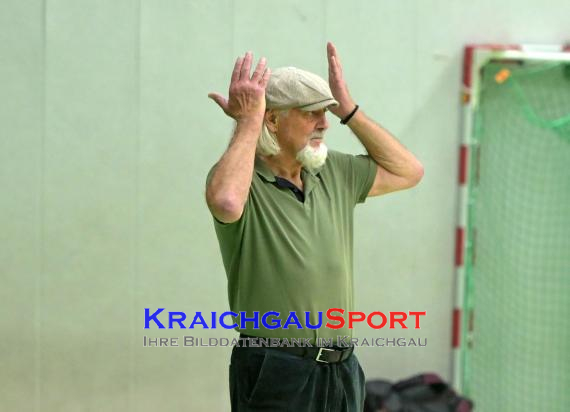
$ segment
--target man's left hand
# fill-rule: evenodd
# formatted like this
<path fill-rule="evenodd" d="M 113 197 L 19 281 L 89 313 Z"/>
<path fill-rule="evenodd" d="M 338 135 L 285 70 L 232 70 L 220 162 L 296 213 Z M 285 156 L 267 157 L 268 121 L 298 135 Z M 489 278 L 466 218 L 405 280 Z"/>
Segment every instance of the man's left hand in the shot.
<path fill-rule="evenodd" d="M 341 119 L 345 118 L 349 114 L 354 110 L 355 104 L 349 93 L 347 86 L 343 77 L 342 66 L 335 47 L 331 42 L 327 42 L 327 50 L 329 74 L 329 85 L 334 98 L 339 102 L 339 106 L 328 108 L 331 112 Z"/>

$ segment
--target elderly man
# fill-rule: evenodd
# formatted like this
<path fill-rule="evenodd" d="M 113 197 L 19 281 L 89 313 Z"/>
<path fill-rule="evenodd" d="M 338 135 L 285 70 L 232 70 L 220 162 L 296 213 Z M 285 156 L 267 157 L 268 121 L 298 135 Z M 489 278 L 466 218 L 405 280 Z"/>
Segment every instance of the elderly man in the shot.
<path fill-rule="evenodd" d="M 227 276 L 230 308 L 248 321 L 236 324 L 245 344 L 233 347 L 230 368 L 230 394 L 233 411 L 361 411 L 364 399 L 364 375 L 351 346 L 337 345 L 319 348 L 319 342 L 338 342 L 340 337 L 351 337 L 352 330 L 347 325 L 334 329 L 323 325 L 322 314 L 333 308 L 353 310 L 353 211 L 356 204 L 364 202 L 366 198 L 413 187 L 423 176 L 422 164 L 387 131 L 367 117 L 352 99 L 345 83 L 339 58 L 333 43 L 327 43 L 329 82 L 311 73 L 292 67 L 277 69 L 272 73 L 262 57 L 251 75 L 252 56 L 249 52 L 237 59 L 231 78 L 228 99 L 213 92 L 209 96 L 237 123 L 229 147 L 208 175 L 206 193 L 207 204 L 212 214 Z M 350 128 L 366 149 L 368 156 L 355 156 L 327 150 L 324 140 L 328 126 L 327 111 L 331 112 Z M 274 316 L 271 325 L 253 321 L 255 312 Z M 312 346 L 291 346 L 278 344 L 293 338 L 305 339 Z M 250 338 L 272 338 L 273 347 L 257 347 Z M 299 315 L 294 323 L 288 317 L 292 312 Z"/>

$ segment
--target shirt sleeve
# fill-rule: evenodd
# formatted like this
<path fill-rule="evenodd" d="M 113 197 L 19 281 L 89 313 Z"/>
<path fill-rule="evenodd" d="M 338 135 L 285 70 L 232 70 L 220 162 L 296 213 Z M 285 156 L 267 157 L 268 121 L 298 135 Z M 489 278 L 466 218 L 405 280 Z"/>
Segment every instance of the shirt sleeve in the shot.
<path fill-rule="evenodd" d="M 377 165 L 371 157 L 367 155 L 356 155 L 358 156 L 349 155 L 352 171 L 352 175 L 356 198 L 356 203 L 363 203 L 366 199 L 375 179 L 377 171 Z"/>
<path fill-rule="evenodd" d="M 327 159 L 328 166 L 327 172 L 331 174 L 331 179 L 339 184 L 338 190 L 346 195 L 353 206 L 366 200 L 368 194 L 374 182 L 377 170 L 377 166 L 373 159 L 367 155 L 353 155 L 330 150 Z"/>

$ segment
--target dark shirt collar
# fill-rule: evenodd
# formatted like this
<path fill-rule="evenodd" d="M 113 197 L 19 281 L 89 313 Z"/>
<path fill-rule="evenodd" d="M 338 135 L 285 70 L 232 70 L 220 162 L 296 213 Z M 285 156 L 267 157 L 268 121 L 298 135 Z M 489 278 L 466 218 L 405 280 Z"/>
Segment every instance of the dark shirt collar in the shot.
<path fill-rule="evenodd" d="M 315 171 L 309 171 L 302 167 L 301 174 L 301 178 L 303 182 L 304 187 L 303 189 L 304 197 L 307 198 L 316 185 L 320 182 L 320 172 L 322 168 Z M 276 178 L 275 176 L 267 164 L 258 156 L 255 157 L 254 169 L 259 176 L 264 180 L 271 183 L 276 183 Z"/>

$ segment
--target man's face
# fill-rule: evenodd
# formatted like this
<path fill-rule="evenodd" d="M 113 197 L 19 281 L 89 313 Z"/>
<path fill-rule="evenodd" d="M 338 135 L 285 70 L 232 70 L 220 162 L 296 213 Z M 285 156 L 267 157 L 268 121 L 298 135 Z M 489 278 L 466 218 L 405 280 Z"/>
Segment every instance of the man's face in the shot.
<path fill-rule="evenodd" d="M 324 135 L 329 126 L 326 117 L 326 109 L 322 109 L 313 111 L 303 111 L 299 109 L 290 109 L 289 113 L 284 116 L 280 116 L 277 131 L 277 139 L 281 149 L 295 155 L 305 148 L 308 145 L 317 150 L 323 144 Z"/>

